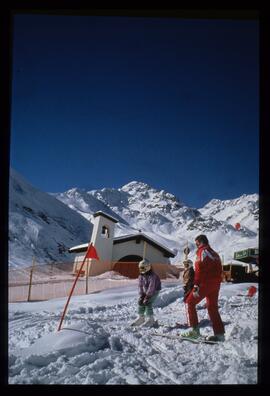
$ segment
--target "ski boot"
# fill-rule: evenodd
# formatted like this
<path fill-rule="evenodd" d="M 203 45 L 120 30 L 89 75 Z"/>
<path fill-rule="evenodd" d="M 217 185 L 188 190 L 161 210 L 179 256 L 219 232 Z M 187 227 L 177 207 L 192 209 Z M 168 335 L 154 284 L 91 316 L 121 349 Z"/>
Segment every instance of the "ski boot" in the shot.
<path fill-rule="evenodd" d="M 222 334 L 211 335 L 213 336 L 208 336 L 207 335 L 206 340 L 211 341 L 218 341 L 223 342 L 225 341 L 225 337 L 224 333 L 220 333 Z"/>
<path fill-rule="evenodd" d="M 145 321 L 145 317 L 142 315 L 140 315 L 135 321 L 131 323 L 131 326 L 134 327 L 142 325 Z"/>
<path fill-rule="evenodd" d="M 148 316 L 147 319 L 143 325 L 143 327 L 155 327 L 153 326 L 157 325 L 157 321 L 155 321 L 154 316 L 150 315 L 152 316 Z"/>
<path fill-rule="evenodd" d="M 198 327 L 193 327 L 195 328 L 191 328 L 193 329 L 185 333 L 182 333 L 181 336 L 187 338 L 196 339 L 200 337 L 201 336 L 200 331 Z"/>

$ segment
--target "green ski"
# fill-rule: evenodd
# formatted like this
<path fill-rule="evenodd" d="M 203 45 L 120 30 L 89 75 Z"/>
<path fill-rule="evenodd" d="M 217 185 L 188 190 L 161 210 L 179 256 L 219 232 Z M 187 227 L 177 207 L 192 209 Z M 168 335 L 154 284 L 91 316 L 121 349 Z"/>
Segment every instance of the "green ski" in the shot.
<path fill-rule="evenodd" d="M 203 337 L 193 338 L 181 336 L 180 334 L 176 335 L 165 334 L 161 333 L 152 333 L 151 335 L 155 336 L 166 337 L 164 338 L 174 339 L 182 341 L 189 341 L 193 343 L 199 344 L 201 343 L 212 344 L 212 345 L 216 344 L 220 344 L 220 342 L 219 341 L 215 341 L 207 340 L 207 339 Z"/>

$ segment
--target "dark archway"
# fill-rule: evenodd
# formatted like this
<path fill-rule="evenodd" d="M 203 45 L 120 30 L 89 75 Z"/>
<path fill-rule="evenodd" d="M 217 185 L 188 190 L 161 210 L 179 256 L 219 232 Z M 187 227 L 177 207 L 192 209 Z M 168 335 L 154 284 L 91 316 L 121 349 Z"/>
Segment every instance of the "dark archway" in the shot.
<path fill-rule="evenodd" d="M 127 255 L 114 264 L 113 269 L 115 271 L 116 271 L 122 275 L 133 279 L 137 278 L 139 276 L 138 263 L 142 260 L 142 256 L 132 255 Z"/>

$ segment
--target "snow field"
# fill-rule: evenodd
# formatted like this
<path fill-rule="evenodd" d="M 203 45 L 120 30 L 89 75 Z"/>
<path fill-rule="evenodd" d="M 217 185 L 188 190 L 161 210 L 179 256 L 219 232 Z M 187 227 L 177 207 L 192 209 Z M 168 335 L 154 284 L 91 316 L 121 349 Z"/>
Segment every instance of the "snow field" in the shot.
<path fill-rule="evenodd" d="M 72 297 L 61 331 L 57 330 L 66 299 L 61 298 L 43 302 L 21 303 L 9 304 L 9 384 L 202 384 L 255 384 L 257 380 L 257 359 L 258 293 L 250 299 L 236 294 L 245 294 L 251 283 L 239 284 L 222 284 L 219 301 L 220 311 L 226 330 L 226 342 L 217 345 L 197 344 L 154 336 L 153 332 L 161 332 L 171 334 L 178 334 L 184 331 L 186 320 L 185 308 L 182 301 L 183 291 L 180 282 L 168 283 L 163 282 L 161 291 L 154 306 L 155 315 L 161 325 L 158 329 L 145 328 L 133 329 L 128 326 L 137 316 L 137 286 L 133 285 L 108 290 L 95 294 Z M 201 333 L 205 335 L 212 334 L 212 328 L 205 307 L 205 300 L 198 305 L 198 314 L 200 321 Z M 182 328 L 175 328 L 175 321 L 183 324 Z"/>

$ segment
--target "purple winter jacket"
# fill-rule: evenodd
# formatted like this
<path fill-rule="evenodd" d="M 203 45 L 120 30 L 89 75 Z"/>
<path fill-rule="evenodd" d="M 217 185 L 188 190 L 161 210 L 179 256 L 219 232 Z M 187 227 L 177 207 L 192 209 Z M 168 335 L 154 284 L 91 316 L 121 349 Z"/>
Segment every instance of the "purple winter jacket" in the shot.
<path fill-rule="evenodd" d="M 138 278 L 139 284 L 139 296 L 146 295 L 149 297 L 152 297 L 154 293 L 161 290 L 161 282 L 159 277 L 156 273 L 151 270 L 145 274 L 140 274 Z"/>

